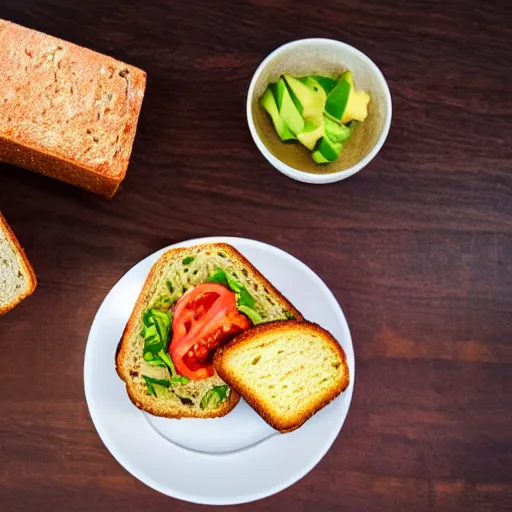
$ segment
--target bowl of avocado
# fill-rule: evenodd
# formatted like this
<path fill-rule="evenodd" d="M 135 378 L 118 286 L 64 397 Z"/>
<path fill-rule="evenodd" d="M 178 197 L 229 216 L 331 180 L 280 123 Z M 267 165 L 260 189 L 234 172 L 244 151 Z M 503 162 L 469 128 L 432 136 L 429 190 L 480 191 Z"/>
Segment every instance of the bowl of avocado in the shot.
<path fill-rule="evenodd" d="M 273 51 L 258 67 L 251 81 L 247 99 L 247 116 L 249 128 L 256 145 L 265 158 L 278 170 L 287 176 L 300 181 L 316 184 L 331 183 L 345 179 L 361 170 L 376 156 L 387 138 L 392 116 L 392 102 L 387 82 L 376 64 L 363 53 L 350 45 L 336 40 L 315 38 L 294 41 L 286 44 Z"/>

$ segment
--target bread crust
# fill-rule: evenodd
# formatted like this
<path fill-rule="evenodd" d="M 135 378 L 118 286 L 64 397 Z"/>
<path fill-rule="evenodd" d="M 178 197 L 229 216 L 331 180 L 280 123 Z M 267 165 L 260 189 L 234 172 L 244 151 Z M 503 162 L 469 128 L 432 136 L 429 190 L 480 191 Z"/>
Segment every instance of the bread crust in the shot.
<path fill-rule="evenodd" d="M 125 382 L 128 395 L 130 399 L 138 408 L 155 415 L 170 418 L 211 418 L 225 416 L 238 404 L 240 397 L 236 389 L 231 388 L 230 399 L 212 411 L 208 409 L 200 413 L 182 408 L 178 410 L 170 411 L 163 407 L 156 401 L 138 399 L 134 391 L 130 386 L 129 370 L 124 363 L 127 357 L 131 337 L 135 334 L 135 328 L 137 321 L 147 307 L 150 298 L 148 291 L 152 282 L 156 279 L 169 260 L 178 259 L 197 250 L 221 250 L 227 254 L 231 260 L 237 262 L 264 283 L 277 302 L 290 311 L 299 319 L 303 318 L 300 312 L 234 247 L 225 243 L 212 243 L 189 247 L 172 249 L 164 253 L 155 263 L 149 272 L 137 301 L 128 321 L 116 351 L 116 370 L 120 378 Z"/>
<path fill-rule="evenodd" d="M 119 177 L 112 177 L 103 174 L 101 169 L 93 170 L 65 158 L 56 156 L 29 146 L 20 141 L 14 141 L 0 135 L 0 161 L 29 170 L 100 195 L 107 198 L 113 198 L 126 174 L 127 168 Z"/>
<path fill-rule="evenodd" d="M 102 54 L 46 34 L 0 19 L 0 70 L 0 86 L 4 99 L 0 111 L 0 160 L 68 183 L 107 197 L 113 196 L 126 175 L 146 83 L 146 72 Z"/>
<path fill-rule="evenodd" d="M 138 408 L 153 415 L 170 419 L 180 419 L 189 418 L 204 419 L 221 417 L 226 415 L 240 402 L 240 396 L 232 387 L 230 394 L 229 399 L 214 409 L 207 409 L 200 412 L 193 409 L 180 408 L 175 412 L 169 411 L 168 407 L 161 407 L 161 403 L 157 399 L 151 400 L 152 397 L 144 401 L 139 400 L 131 388 L 127 385 L 126 387 L 128 395 L 133 404 Z"/>
<path fill-rule="evenodd" d="M 21 257 L 22 263 L 26 272 L 29 277 L 29 287 L 27 291 L 19 296 L 12 302 L 5 306 L 0 306 L 0 316 L 11 310 L 23 300 L 32 294 L 36 288 L 37 284 L 37 279 L 32 266 L 19 242 L 10 227 L 0 211 L 0 229 L 5 232 L 8 239 L 15 247 Z"/>
<path fill-rule="evenodd" d="M 231 387 L 236 390 L 269 425 L 276 430 L 283 433 L 290 432 L 297 429 L 315 414 L 338 396 L 348 387 L 350 380 L 348 366 L 345 353 L 337 341 L 327 330 L 312 322 L 291 320 L 282 322 L 273 322 L 259 325 L 238 335 L 227 345 L 219 349 L 214 356 L 214 367 L 219 376 Z M 230 354 L 244 346 L 255 338 L 263 337 L 271 333 L 288 333 L 295 330 L 299 333 L 310 332 L 321 336 L 341 358 L 343 370 L 343 378 L 334 383 L 328 395 L 310 410 L 296 416 L 291 423 L 284 421 L 280 417 L 275 417 L 262 400 L 245 385 L 243 380 L 230 372 L 225 365 Z"/>

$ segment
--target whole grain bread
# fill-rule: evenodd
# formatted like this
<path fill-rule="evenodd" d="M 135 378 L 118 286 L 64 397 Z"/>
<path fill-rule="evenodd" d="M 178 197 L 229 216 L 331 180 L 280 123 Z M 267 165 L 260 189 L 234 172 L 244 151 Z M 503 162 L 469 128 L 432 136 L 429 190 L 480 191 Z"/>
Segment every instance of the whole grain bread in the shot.
<path fill-rule="evenodd" d="M 242 396 L 267 423 L 280 432 L 289 432 L 298 428 L 346 389 L 349 383 L 349 371 L 344 351 L 333 336 L 327 331 L 316 324 L 304 321 L 290 321 L 263 324 L 240 334 L 230 343 L 216 352 L 214 359 L 214 366 L 219 376 Z"/>
<path fill-rule="evenodd" d="M 24 299 L 33 293 L 36 287 L 37 283 L 36 277 L 32 267 L 18 241 L 0 211 L 0 315 L 4 314 L 13 308 Z"/>
<path fill-rule="evenodd" d="M 302 319 L 302 315 L 243 255 L 230 245 L 221 243 L 214 243 L 170 250 L 163 254 L 151 269 L 131 315 L 119 344 L 116 356 L 116 369 L 121 379 L 125 382 L 129 397 L 136 406 L 154 415 L 172 418 L 183 418 L 187 417 L 206 418 L 223 416 L 232 410 L 239 401 L 239 395 L 231 389 L 228 401 L 221 403 L 219 407 L 202 409 L 199 405 L 205 394 L 215 386 L 221 386 L 225 384 L 218 375 L 202 380 L 174 387 L 173 393 L 179 395 L 177 401 L 172 393 L 165 400 L 149 394 L 143 376 L 159 379 L 169 378 L 166 368 L 153 368 L 143 360 L 144 339 L 141 334 L 143 327 L 142 316 L 149 307 L 163 297 L 172 302 L 176 300 L 187 290 L 206 281 L 219 267 L 238 281 L 251 294 L 255 301 L 254 308 L 261 317 L 263 323 L 291 318 Z"/>
<path fill-rule="evenodd" d="M 60 39 L 0 19 L 0 160 L 46 175 L 108 197 L 113 196 L 126 174 L 145 88 L 146 76 L 144 71 L 109 57 Z"/>

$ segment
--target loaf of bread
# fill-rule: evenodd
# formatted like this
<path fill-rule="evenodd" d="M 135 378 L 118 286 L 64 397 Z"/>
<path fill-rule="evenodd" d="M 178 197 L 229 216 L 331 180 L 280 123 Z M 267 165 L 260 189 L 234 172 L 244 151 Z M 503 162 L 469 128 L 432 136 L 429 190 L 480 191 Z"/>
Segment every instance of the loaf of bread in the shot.
<path fill-rule="evenodd" d="M 21 246 L 1 213 L 0 214 L 0 316 L 13 308 L 26 297 L 32 294 L 36 287 L 37 283 L 35 274 Z"/>
<path fill-rule="evenodd" d="M 145 88 L 146 76 L 144 71 L 104 55 L 48 35 L 0 19 L 0 160 L 46 175 L 108 197 L 113 196 L 126 174 Z"/>

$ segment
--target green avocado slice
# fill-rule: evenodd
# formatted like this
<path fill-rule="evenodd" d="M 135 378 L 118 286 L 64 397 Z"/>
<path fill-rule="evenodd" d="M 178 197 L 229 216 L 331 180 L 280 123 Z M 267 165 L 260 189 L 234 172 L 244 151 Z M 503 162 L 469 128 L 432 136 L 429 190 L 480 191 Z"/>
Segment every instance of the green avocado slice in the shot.
<path fill-rule="evenodd" d="M 297 138 L 301 144 L 311 151 L 314 149 L 318 141 L 324 134 L 324 123 L 318 126 L 308 126 L 305 131 L 297 135 Z"/>
<path fill-rule="evenodd" d="M 346 71 L 340 78 L 336 87 L 332 90 L 327 99 L 325 107 L 325 113 L 335 120 L 342 124 L 347 124 L 353 120 L 364 121 L 368 114 L 368 105 L 370 101 L 370 97 L 368 93 L 364 91 L 356 91 L 353 76 L 350 71 Z"/>
<path fill-rule="evenodd" d="M 280 138 L 284 141 L 295 140 L 295 136 L 290 130 L 286 124 L 281 117 L 279 113 L 276 101 L 271 89 L 267 88 L 260 100 L 260 103 L 265 110 L 269 115 L 273 123 L 275 129 Z"/>
<path fill-rule="evenodd" d="M 304 130 L 304 120 L 294 103 L 283 79 L 281 78 L 277 83 L 275 87 L 275 97 L 280 117 L 286 124 L 291 131 L 296 135 Z"/>
<path fill-rule="evenodd" d="M 310 77 L 312 78 L 323 88 L 326 93 L 327 94 L 328 94 L 333 90 L 337 83 L 336 79 L 328 77 L 322 76 L 314 75 Z"/>
<path fill-rule="evenodd" d="M 352 74 L 350 71 L 346 71 L 339 77 L 338 81 L 342 79 L 347 81 L 353 89 L 354 87 L 354 79 Z"/>
<path fill-rule="evenodd" d="M 339 143 L 343 142 L 349 138 L 351 134 L 351 130 L 350 128 L 331 119 L 327 116 L 324 116 L 324 128 L 325 134 L 331 141 L 335 143 Z"/>
<path fill-rule="evenodd" d="M 326 99 L 326 94 L 322 87 L 315 82 L 312 78 L 306 76 L 305 83 L 285 73 L 284 78 L 290 90 L 302 108 L 302 116 L 304 121 L 308 121 L 318 127 L 322 122 L 322 117 L 324 106 Z"/>
<path fill-rule="evenodd" d="M 325 164 L 330 163 L 329 160 L 327 160 L 319 150 L 316 150 L 312 152 L 312 157 L 315 162 L 319 164 Z"/>
<path fill-rule="evenodd" d="M 335 161 L 338 157 L 340 153 L 342 148 L 342 144 L 333 142 L 325 136 L 323 136 L 318 145 L 318 151 L 330 162 Z"/>
<path fill-rule="evenodd" d="M 330 116 L 339 122 L 343 118 L 349 99 L 352 88 L 350 82 L 346 79 L 345 75 L 342 75 L 335 88 L 328 94 L 325 106 L 325 112 Z"/>

